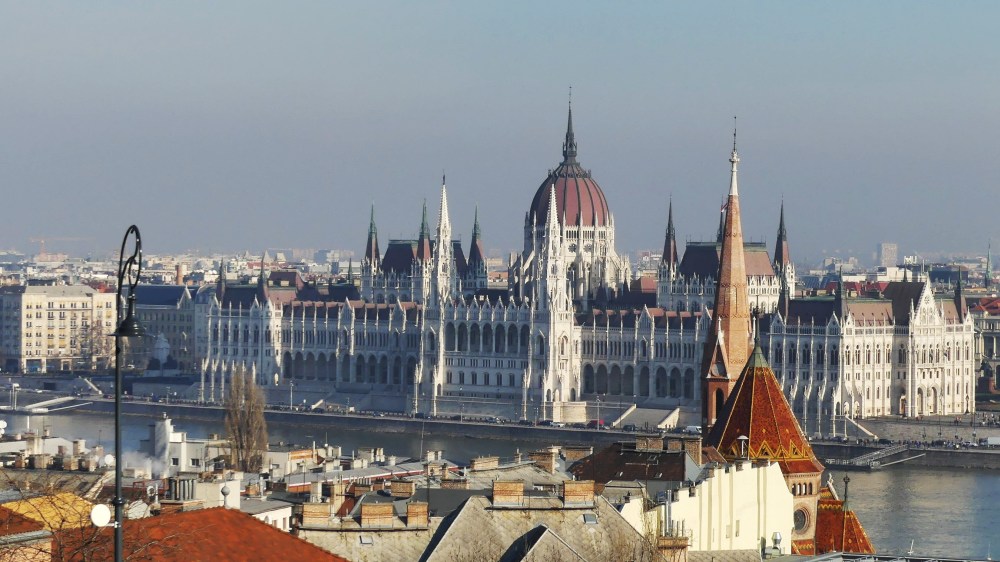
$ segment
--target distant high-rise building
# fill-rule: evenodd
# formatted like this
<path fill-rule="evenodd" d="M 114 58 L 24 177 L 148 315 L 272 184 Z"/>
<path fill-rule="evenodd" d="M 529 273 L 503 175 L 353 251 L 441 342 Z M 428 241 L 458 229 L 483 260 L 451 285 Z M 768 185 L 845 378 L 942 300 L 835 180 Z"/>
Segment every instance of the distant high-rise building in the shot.
<path fill-rule="evenodd" d="M 886 242 L 881 242 L 878 247 L 878 265 L 882 267 L 892 267 L 898 265 L 898 247 L 896 243 Z"/>

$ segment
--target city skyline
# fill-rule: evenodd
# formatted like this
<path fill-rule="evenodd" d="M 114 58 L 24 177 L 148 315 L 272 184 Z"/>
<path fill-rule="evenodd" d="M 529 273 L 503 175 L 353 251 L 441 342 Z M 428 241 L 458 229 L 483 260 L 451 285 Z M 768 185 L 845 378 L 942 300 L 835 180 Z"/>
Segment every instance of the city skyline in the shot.
<path fill-rule="evenodd" d="M 423 199 L 434 205 L 442 171 L 447 172 L 455 237 L 468 244 L 477 203 L 486 247 L 503 251 L 519 249 L 524 214 L 546 171 L 558 165 L 570 85 L 580 160 L 603 188 L 618 226 L 618 248 L 628 252 L 661 247 L 671 196 L 679 241 L 712 239 L 719 205 L 726 192 L 733 114 L 738 115 L 746 236 L 772 245 L 783 198 L 793 259 L 811 262 L 838 251 L 869 260 L 880 241 L 897 242 L 901 254 L 984 252 L 994 233 L 988 207 L 974 202 L 991 188 L 999 170 L 989 150 L 998 119 L 989 95 L 996 80 L 988 3 L 957 6 L 884 4 L 659 6 L 506 5 L 503 10 L 446 4 L 361 6 L 310 4 L 297 10 L 260 4 L 129 6 L 102 4 L 8 5 L 0 36 L 0 67 L 8 78 L 0 99 L 5 109 L 0 136 L 0 179 L 6 187 L 7 219 L 0 227 L 0 247 L 34 251 L 30 238 L 84 238 L 49 250 L 110 252 L 121 227 L 141 223 L 151 253 L 285 247 L 362 249 L 371 203 L 383 238 L 415 238 Z"/>

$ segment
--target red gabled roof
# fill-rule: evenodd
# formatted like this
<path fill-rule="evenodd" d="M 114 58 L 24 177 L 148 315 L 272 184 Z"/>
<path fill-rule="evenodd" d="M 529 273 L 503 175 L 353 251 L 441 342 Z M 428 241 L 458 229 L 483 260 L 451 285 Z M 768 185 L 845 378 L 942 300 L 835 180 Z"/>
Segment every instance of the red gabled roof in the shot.
<path fill-rule="evenodd" d="M 742 458 L 745 452 L 741 450 L 740 436 L 747 436 L 745 454 L 751 459 L 767 458 L 778 463 L 784 474 L 813 473 L 824 471 L 824 467 L 816 458 L 797 421 L 758 343 L 740 375 L 725 405 L 722 413 L 705 441 L 705 445 L 714 447 L 728 459 Z"/>
<path fill-rule="evenodd" d="M 236 510 L 219 507 L 167 514 L 141 519 L 125 521 L 124 531 L 124 554 L 126 559 L 187 562 L 210 560 L 214 562 L 244 562 L 254 560 L 297 560 L 347 562 L 344 558 L 329 553 L 303 540 Z M 54 553 L 53 560 L 109 560 L 113 558 L 113 529 L 109 527 L 94 535 L 87 535 L 86 544 L 69 544 L 79 533 L 65 537 L 67 541 L 59 541 L 62 551 Z"/>

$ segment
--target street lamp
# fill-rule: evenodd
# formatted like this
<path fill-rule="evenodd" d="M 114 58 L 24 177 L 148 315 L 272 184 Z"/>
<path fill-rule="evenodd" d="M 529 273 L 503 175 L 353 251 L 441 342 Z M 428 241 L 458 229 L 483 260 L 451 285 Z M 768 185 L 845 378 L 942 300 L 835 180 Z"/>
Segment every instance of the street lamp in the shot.
<path fill-rule="evenodd" d="M 294 410 L 293 394 L 294 382 L 290 380 L 289 385 L 289 410 Z"/>
<path fill-rule="evenodd" d="M 122 457 L 121 410 L 122 387 L 121 362 L 121 339 L 131 337 L 141 337 L 145 333 L 135 316 L 135 293 L 141 274 L 142 249 L 140 232 L 135 225 L 131 225 L 127 230 L 122 241 L 117 279 L 116 306 L 116 331 L 111 335 L 115 337 L 115 497 L 113 501 L 115 513 L 114 534 L 114 561 L 119 562 L 123 561 L 123 511 L 124 499 L 122 495 Z M 128 281 L 127 311 L 123 319 L 121 310 L 123 286 Z M 126 259 L 126 249 L 130 236 L 135 236 L 131 254 Z"/>

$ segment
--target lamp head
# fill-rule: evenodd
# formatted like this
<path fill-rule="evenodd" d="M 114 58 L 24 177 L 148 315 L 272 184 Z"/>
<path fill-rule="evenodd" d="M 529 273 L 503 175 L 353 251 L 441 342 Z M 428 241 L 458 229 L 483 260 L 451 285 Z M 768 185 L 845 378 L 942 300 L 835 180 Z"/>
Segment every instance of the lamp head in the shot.
<path fill-rule="evenodd" d="M 139 323 L 134 312 L 134 294 L 129 293 L 126 316 L 121 321 L 113 335 L 117 337 L 143 337 L 145 334 L 145 329 Z"/>

